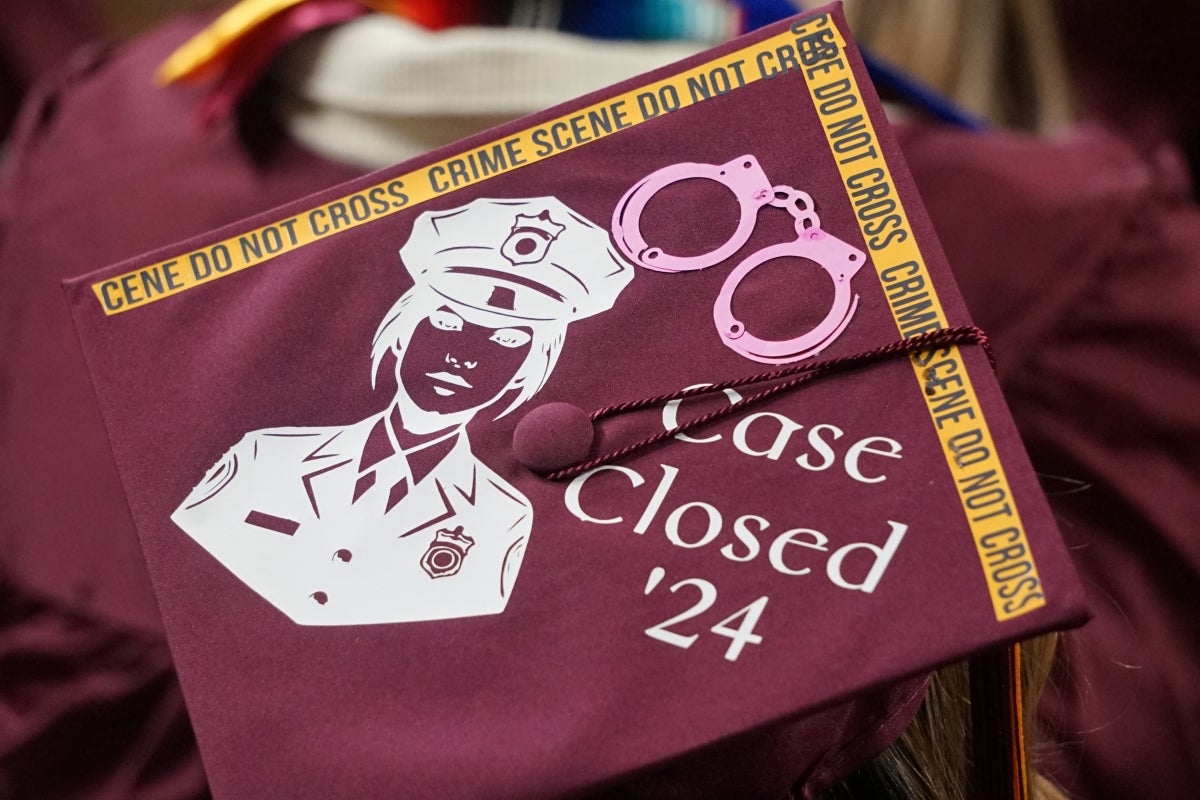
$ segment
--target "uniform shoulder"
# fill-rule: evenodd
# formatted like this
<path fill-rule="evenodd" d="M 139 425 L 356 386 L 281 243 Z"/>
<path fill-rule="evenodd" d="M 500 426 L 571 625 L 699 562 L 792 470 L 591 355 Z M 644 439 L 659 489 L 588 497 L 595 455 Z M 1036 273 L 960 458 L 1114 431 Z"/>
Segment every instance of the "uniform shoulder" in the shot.
<path fill-rule="evenodd" d="M 245 459 L 256 460 L 266 455 L 277 456 L 288 454 L 304 457 L 322 458 L 335 456 L 354 449 L 349 443 L 353 436 L 353 427 L 335 427 L 280 427 L 261 429 L 248 432 L 230 448 L 229 452 Z"/>
<path fill-rule="evenodd" d="M 263 429 L 250 431 L 224 452 L 210 467 L 193 489 L 177 513 L 184 513 L 234 484 L 241 483 L 263 473 L 294 470 L 306 461 L 331 460 L 350 451 L 353 445 L 343 441 L 347 431 L 354 431 L 352 426 L 348 428 L 329 427 L 313 428 L 285 427 Z"/>

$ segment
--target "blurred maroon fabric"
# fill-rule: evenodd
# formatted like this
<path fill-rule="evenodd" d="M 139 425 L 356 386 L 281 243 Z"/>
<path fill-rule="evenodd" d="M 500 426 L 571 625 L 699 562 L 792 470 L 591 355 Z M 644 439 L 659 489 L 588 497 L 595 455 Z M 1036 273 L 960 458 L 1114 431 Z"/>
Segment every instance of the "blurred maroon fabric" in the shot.
<path fill-rule="evenodd" d="M 77 608 L 40 597 L 0 581 L 0 777 L 0 796 L 17 800 L 40 798 L 83 798 L 177 800 L 207 796 L 203 771 L 166 644 L 159 636 L 122 629 L 89 616 Z"/>
<path fill-rule="evenodd" d="M 1195 521 L 1200 514 L 1200 315 L 1200 211 L 1189 196 L 1183 160 L 1167 146 L 1148 161 L 1111 135 L 1093 129 L 1055 143 L 998 135 L 977 138 L 957 131 L 910 129 L 903 132 L 901 144 L 975 320 L 993 336 L 1004 392 L 1091 597 L 1092 623 L 1062 636 L 1060 668 L 1043 703 L 1044 717 L 1059 745 L 1049 760 L 1053 776 L 1077 798 L 1193 798 L 1200 776 L 1200 684 L 1195 677 L 1200 658 L 1200 546 Z"/>
<path fill-rule="evenodd" d="M 1146 153 L 1166 142 L 1180 146 L 1189 162 L 1193 178 L 1200 173 L 1200 91 L 1195 80 L 1200 68 L 1200 49 L 1195 46 L 1196 31 L 1200 29 L 1200 4 L 1170 0 L 1148 0 L 1134 5 L 1118 0 L 1056 0 L 1081 113 L 1119 132 Z"/>
<path fill-rule="evenodd" d="M 172 800 L 207 796 L 207 787 L 162 634 L 160 619 L 59 283 L 62 278 L 232 221 L 350 177 L 354 171 L 318 160 L 284 142 L 269 153 L 250 147 L 233 120 L 204 132 L 197 121 L 198 93 L 154 88 L 154 68 L 199 26 L 193 21 L 174 23 L 105 57 L 98 49 L 79 54 L 28 98 L 11 142 L 0 197 L 0 443 L 6 458 L 0 464 L 0 790 L 0 797 Z"/>
<path fill-rule="evenodd" d="M 1009 401 L 1092 596 L 1095 621 L 1064 639 L 1062 668 L 1043 708 L 1062 745 L 1048 756 L 1054 777 L 1079 798 L 1190 798 L 1199 782 L 1200 685 L 1193 679 L 1200 652 L 1196 626 L 1200 548 L 1193 521 L 1200 517 L 1200 374 L 1200 262 L 1200 219 L 1170 150 L 1146 160 L 1116 138 L 1093 131 L 1053 145 L 1014 137 L 917 128 L 904 131 L 902 145 L 975 319 L 993 336 Z M 20 796 L 199 798 L 206 791 L 164 647 L 142 560 L 58 281 L 226 223 L 351 177 L 351 169 L 329 164 L 255 127 L 274 146 L 263 151 L 232 124 L 203 133 L 195 123 L 198 94 L 153 88 L 151 71 L 196 25 L 180 21 L 105 57 L 82 58 L 26 106 L 0 194 L 0 444 L 6 455 L 0 466 L 0 792 Z M 55 505 L 44 503 L 46 485 L 66 488 Z"/>
<path fill-rule="evenodd" d="M 0 28 L 0 141 L 5 137 L 15 118 L 23 97 L 38 79 L 63 64 L 75 50 L 89 42 L 101 39 L 104 33 L 94 3 L 87 0 L 40 0 L 36 3 L 22 2 L 8 2 L 3 9 L 4 21 Z"/>

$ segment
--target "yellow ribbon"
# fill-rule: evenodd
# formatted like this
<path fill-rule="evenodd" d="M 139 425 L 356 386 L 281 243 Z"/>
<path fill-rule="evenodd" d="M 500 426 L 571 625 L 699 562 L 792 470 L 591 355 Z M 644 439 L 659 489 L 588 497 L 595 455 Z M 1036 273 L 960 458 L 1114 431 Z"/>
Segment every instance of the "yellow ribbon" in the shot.
<path fill-rule="evenodd" d="M 301 0 L 241 0 L 212 23 L 175 50 L 158 68 L 155 77 L 158 85 L 168 85 L 176 82 L 201 78 L 226 60 L 233 45 L 266 20 L 305 1 Z"/>
<path fill-rule="evenodd" d="M 161 87 L 183 81 L 198 81 L 223 69 L 234 56 L 238 45 L 258 27 L 278 14 L 300 4 L 306 0 L 240 0 L 208 26 L 176 49 L 158 68 L 154 77 Z M 406 18 L 430 28 L 440 27 L 443 23 L 441 14 L 432 13 L 442 5 L 432 0 L 358 0 L 361 4 L 375 11 Z"/>

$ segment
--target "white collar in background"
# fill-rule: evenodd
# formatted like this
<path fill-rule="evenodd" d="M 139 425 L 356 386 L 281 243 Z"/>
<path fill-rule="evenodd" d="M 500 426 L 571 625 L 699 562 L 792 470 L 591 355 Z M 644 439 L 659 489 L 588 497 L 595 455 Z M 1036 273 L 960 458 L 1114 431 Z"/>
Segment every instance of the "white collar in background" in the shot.
<path fill-rule="evenodd" d="M 706 45 L 698 42 L 633 42 L 596 40 L 551 30 L 492 27 L 460 27 L 432 33 L 392 15 L 372 14 L 304 37 L 281 53 L 272 70 L 280 116 L 287 131 L 299 142 L 324 157 L 370 169 L 387 166 L 484 129 L 567 100 L 698 52 Z"/>

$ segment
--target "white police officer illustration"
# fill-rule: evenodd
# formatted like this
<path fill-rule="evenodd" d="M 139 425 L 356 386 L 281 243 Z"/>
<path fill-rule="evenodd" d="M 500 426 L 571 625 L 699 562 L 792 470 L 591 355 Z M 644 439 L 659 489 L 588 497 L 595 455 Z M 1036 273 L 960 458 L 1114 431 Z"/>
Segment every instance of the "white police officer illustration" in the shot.
<path fill-rule="evenodd" d="M 606 232 L 553 197 L 513 200 L 479 199 L 457 209 L 420 214 L 399 256 L 415 284 L 393 306 L 377 328 L 372 349 L 373 375 L 394 355 L 398 390 L 390 406 L 377 415 L 345 427 L 268 429 L 250 432 L 213 466 L 172 515 L 172 520 L 243 582 L 298 624 L 345 625 L 459 618 L 503 612 L 514 587 L 535 514 L 527 498 L 474 455 L 464 426 L 481 412 L 500 417 L 527 401 L 545 384 L 559 357 L 569 323 L 610 309 L 634 271 L 611 246 Z"/>

